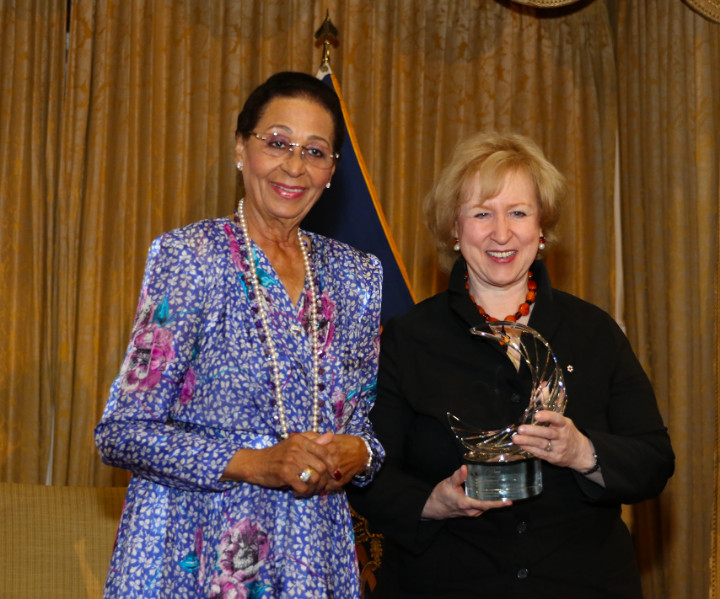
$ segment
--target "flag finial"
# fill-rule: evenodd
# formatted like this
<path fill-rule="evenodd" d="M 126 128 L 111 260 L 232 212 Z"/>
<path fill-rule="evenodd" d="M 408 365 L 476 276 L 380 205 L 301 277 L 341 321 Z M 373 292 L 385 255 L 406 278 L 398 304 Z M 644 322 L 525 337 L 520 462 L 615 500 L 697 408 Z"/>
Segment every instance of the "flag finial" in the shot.
<path fill-rule="evenodd" d="M 325 19 L 320 27 L 316 32 L 314 36 L 317 41 L 316 44 L 318 47 L 322 43 L 323 50 L 320 68 L 321 72 L 330 71 L 329 62 L 330 64 L 330 45 L 337 46 L 338 44 L 337 35 L 338 37 L 338 31 L 329 18 L 329 10 L 327 10 Z"/>

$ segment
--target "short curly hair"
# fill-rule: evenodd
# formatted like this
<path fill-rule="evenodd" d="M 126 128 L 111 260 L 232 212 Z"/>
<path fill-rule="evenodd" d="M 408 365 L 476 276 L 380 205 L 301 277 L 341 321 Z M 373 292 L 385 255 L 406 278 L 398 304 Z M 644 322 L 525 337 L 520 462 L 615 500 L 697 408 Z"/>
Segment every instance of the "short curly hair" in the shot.
<path fill-rule="evenodd" d="M 478 182 L 481 188 L 479 193 L 482 200 L 494 197 L 502 191 L 507 174 L 519 170 L 526 172 L 533 182 L 540 211 L 540 226 L 548 244 L 557 240 L 556 228 L 559 217 L 560 204 L 565 193 L 566 185 L 565 177 L 547 160 L 539 146 L 527 136 L 511 133 L 486 132 L 474 134 L 457 145 L 449 162 L 441 172 L 433 188 L 424 200 L 423 209 L 425 223 L 434 238 L 439 255 L 440 266 L 446 270 L 450 269 L 457 256 L 453 249 L 454 242 L 453 231 L 460 206 L 465 199 L 468 186 Z"/>

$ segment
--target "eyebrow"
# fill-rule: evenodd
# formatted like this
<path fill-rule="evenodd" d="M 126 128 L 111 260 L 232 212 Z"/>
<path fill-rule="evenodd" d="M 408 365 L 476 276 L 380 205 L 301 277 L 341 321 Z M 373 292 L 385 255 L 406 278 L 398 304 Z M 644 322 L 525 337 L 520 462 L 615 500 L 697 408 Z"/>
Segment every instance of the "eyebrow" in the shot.
<path fill-rule="evenodd" d="M 466 200 L 464 203 L 469 207 L 474 209 L 479 208 L 490 208 L 485 206 L 486 202 L 494 198 L 486 198 L 484 199 L 476 199 Z M 522 201 L 515 202 L 509 205 L 508 208 L 509 210 L 516 209 L 519 207 L 527 208 L 531 208 L 535 207 L 531 201 L 522 200 Z"/>
<path fill-rule="evenodd" d="M 268 126 L 266 130 L 270 130 L 274 129 L 276 130 L 280 129 L 289 135 L 293 133 L 292 129 L 286 125 L 280 124 L 273 124 Z M 311 135 L 308 137 L 308 141 L 321 141 L 325 143 L 329 146 L 331 146 L 330 142 L 327 139 L 320 135 Z"/>

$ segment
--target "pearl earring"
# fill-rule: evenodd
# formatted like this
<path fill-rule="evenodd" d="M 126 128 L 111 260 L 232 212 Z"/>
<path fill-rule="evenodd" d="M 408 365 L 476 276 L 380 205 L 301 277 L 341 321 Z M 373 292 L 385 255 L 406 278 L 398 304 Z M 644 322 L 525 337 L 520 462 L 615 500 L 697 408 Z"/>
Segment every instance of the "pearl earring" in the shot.
<path fill-rule="evenodd" d="M 544 236 L 542 234 L 540 237 L 540 242 L 538 248 L 541 251 L 545 249 L 546 245 L 546 240 Z"/>
<path fill-rule="evenodd" d="M 459 252 L 461 248 L 460 244 L 458 239 L 456 239 L 454 246 L 453 244 L 453 249 L 455 252 Z"/>
<path fill-rule="evenodd" d="M 331 185 L 331 183 L 332 182 L 328 181 L 325 186 L 326 189 L 330 189 Z"/>
<path fill-rule="evenodd" d="M 244 165 L 242 161 L 238 161 L 236 166 L 238 171 L 242 171 Z"/>

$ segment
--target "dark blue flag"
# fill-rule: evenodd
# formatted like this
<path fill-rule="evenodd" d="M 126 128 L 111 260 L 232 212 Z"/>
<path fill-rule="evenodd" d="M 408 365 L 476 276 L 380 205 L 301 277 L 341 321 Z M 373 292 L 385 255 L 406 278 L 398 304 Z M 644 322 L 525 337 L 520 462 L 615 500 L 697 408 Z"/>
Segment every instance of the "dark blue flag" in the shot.
<path fill-rule="evenodd" d="M 306 217 L 303 223 L 304 228 L 346 243 L 360 250 L 371 253 L 379 258 L 383 266 L 383 290 L 381 322 L 385 324 L 390 317 L 406 312 L 415 302 L 404 265 L 394 242 L 360 151 L 337 80 L 327 68 L 322 80 L 335 91 L 340 99 L 345 125 L 346 135 L 341 151 L 341 156 L 332 179 L 332 187 L 324 192 L 321 198 Z"/>

